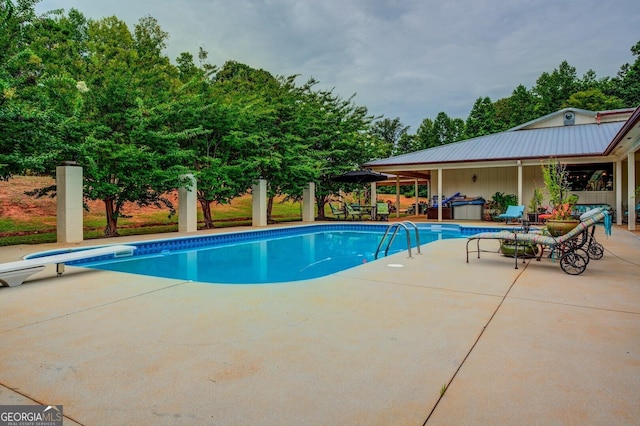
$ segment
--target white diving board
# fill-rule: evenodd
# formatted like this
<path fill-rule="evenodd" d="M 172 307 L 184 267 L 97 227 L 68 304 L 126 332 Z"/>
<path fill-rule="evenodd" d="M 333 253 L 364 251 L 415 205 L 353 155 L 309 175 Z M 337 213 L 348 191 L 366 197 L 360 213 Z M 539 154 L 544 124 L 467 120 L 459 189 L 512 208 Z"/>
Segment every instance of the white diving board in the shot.
<path fill-rule="evenodd" d="M 47 264 L 56 264 L 58 276 L 60 276 L 64 270 L 64 264 L 67 262 L 94 257 L 108 255 L 113 255 L 117 257 L 131 256 L 136 247 L 129 245 L 115 245 L 89 249 L 80 249 L 62 253 L 0 264 L 0 285 L 12 287 L 20 285 L 30 276 L 43 270 Z"/>

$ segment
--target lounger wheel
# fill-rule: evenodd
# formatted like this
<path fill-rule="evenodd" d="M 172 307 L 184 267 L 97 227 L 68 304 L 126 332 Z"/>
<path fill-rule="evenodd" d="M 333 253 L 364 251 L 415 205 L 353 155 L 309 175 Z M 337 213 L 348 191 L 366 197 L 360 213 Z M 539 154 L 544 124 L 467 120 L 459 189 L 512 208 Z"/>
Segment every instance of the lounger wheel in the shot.
<path fill-rule="evenodd" d="M 560 265 L 563 271 L 568 274 L 573 275 L 578 275 L 585 271 L 587 265 L 587 261 L 583 255 L 579 254 L 575 251 L 571 251 L 564 254 L 560 259 Z"/>
<path fill-rule="evenodd" d="M 602 258 L 604 254 L 604 249 L 602 245 L 598 243 L 596 243 L 591 245 L 588 249 L 588 254 L 591 259 L 598 260 Z"/>

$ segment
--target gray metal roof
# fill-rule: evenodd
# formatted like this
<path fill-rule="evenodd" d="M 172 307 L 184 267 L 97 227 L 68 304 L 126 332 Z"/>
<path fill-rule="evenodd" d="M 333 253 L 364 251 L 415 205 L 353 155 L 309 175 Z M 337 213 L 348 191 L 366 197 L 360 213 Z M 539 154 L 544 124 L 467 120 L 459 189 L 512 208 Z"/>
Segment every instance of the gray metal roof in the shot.
<path fill-rule="evenodd" d="M 623 126 L 625 122 L 611 122 L 613 123 L 590 124 L 523 130 L 512 130 L 445 145 L 411 153 L 370 162 L 364 166 L 378 166 L 412 164 L 422 164 L 483 161 L 494 161 L 516 159 L 602 155 L 618 132 Z"/>

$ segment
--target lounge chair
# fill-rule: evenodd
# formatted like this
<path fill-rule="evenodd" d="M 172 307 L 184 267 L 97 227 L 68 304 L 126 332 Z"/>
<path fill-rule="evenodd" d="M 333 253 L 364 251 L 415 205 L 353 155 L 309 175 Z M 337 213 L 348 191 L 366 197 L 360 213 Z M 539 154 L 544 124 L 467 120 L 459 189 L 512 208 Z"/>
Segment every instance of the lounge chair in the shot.
<path fill-rule="evenodd" d="M 0 264 L 0 286 L 5 285 L 11 287 L 20 285 L 30 276 L 38 272 L 42 271 L 47 264 L 57 264 L 56 270 L 59 277 L 64 271 L 64 263 L 76 260 L 102 256 L 131 256 L 136 248 L 135 246 L 125 245 L 117 245 L 115 246 L 108 246 L 90 249 L 81 249 L 52 255 Z"/>
<path fill-rule="evenodd" d="M 352 219 L 356 219 L 356 217 L 360 220 L 362 220 L 362 211 L 358 208 L 352 206 L 348 204 L 345 204 L 346 210 L 346 214 L 347 218 L 351 215 Z"/>
<path fill-rule="evenodd" d="M 384 203 L 377 203 L 376 208 L 376 219 L 382 221 L 387 221 L 390 213 L 388 204 L 383 202 Z"/>
<path fill-rule="evenodd" d="M 536 260 L 540 261 L 545 248 L 549 248 L 555 258 L 559 258 L 561 269 L 566 273 L 573 275 L 581 274 L 585 269 L 590 259 L 600 259 L 604 250 L 595 240 L 593 233 L 595 224 L 604 219 L 606 233 L 610 235 L 611 225 L 611 215 L 608 210 L 594 209 L 582 215 L 582 220 L 576 227 L 566 234 L 556 238 L 536 233 L 520 233 L 508 231 L 478 233 L 467 238 L 467 264 L 469 257 L 469 242 L 476 240 L 478 257 L 480 258 L 479 240 L 490 239 L 512 242 L 515 246 L 515 266 L 517 270 L 518 254 L 518 245 L 537 245 L 542 248 Z M 590 237 L 588 232 L 589 228 L 593 228 Z"/>
<path fill-rule="evenodd" d="M 524 205 L 517 206 L 508 206 L 507 211 L 504 213 L 497 216 L 497 218 L 501 219 L 505 219 L 505 223 L 508 223 L 509 220 L 515 220 L 513 221 L 521 220 L 524 213 Z"/>
<path fill-rule="evenodd" d="M 346 219 L 346 215 L 345 211 L 337 207 L 333 206 L 333 204 L 329 203 L 330 208 L 333 215 L 334 216 L 338 219 Z"/>

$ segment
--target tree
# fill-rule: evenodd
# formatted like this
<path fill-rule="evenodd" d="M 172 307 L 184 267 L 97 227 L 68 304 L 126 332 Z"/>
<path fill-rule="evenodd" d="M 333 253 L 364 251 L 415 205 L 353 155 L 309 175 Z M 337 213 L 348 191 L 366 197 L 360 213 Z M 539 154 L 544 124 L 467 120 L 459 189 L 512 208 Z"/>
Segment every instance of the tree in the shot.
<path fill-rule="evenodd" d="M 434 123 L 432 119 L 426 118 L 422 120 L 422 121 L 416 133 L 415 138 L 416 146 L 418 150 L 430 148 L 439 145 L 439 141 L 438 141 L 434 132 Z"/>
<path fill-rule="evenodd" d="M 528 90 L 522 85 L 518 85 L 511 95 L 508 102 L 511 113 L 508 128 L 515 127 L 535 119 L 539 116 L 537 112 L 538 108 L 538 100 L 533 92 Z"/>
<path fill-rule="evenodd" d="M 399 155 L 416 151 L 416 143 L 414 135 L 410 135 L 410 134 L 406 132 L 401 135 L 399 140 L 396 145 L 393 155 Z"/>
<path fill-rule="evenodd" d="M 179 65 L 182 78 L 191 77 L 181 88 L 169 114 L 168 119 L 174 131 L 195 131 L 192 137 L 184 140 L 180 145 L 185 149 L 191 150 L 194 154 L 193 165 L 198 182 L 197 197 L 203 212 L 205 227 L 209 229 L 214 227 L 212 205 L 230 203 L 232 199 L 245 193 L 258 176 L 247 158 L 251 149 L 253 122 L 258 110 L 264 109 L 263 100 L 248 92 L 234 90 L 243 85 L 243 78 L 237 79 L 227 69 L 239 66 L 234 63 L 226 63 L 216 81 L 215 67 L 199 67 L 194 64 L 190 55 L 182 53 Z M 206 59 L 206 52 L 200 51 L 201 60 Z"/>
<path fill-rule="evenodd" d="M 335 176 L 359 168 L 361 164 L 374 158 L 379 158 L 380 154 L 379 146 L 367 131 L 374 117 L 369 115 L 367 109 L 354 103 L 354 96 L 347 99 L 342 99 L 331 91 L 319 91 L 313 90 L 313 86 L 308 86 L 304 93 L 304 107 L 305 139 L 311 143 L 309 153 L 317 162 L 319 174 L 316 180 L 316 201 L 319 217 L 324 219 L 324 211 L 326 203 L 346 185 L 331 180 Z"/>
<path fill-rule="evenodd" d="M 463 140 L 465 122 L 460 118 L 452 119 L 444 112 L 439 112 L 433 124 L 433 132 L 437 146 L 443 145 Z"/>
<path fill-rule="evenodd" d="M 635 107 L 640 105 L 640 41 L 631 47 L 631 53 L 637 58 L 633 64 L 624 64 L 620 69 L 617 76 L 613 79 L 611 88 L 604 93 L 610 94 L 620 98 L 627 107 Z"/>
<path fill-rule="evenodd" d="M 162 118 L 162 105 L 170 99 L 170 89 L 176 85 L 175 78 L 177 72 L 160 53 L 166 35 L 151 18 L 144 18 L 135 29 L 135 36 L 131 34 L 125 23 L 113 17 L 89 22 L 87 32 L 88 60 L 85 73 L 80 77 L 87 87 L 77 119 L 85 125 L 76 127 L 84 132 L 75 154 L 80 164 L 84 166 L 84 193 L 88 199 L 104 201 L 107 222 L 105 236 L 118 235 L 117 224 L 125 203 L 132 202 L 142 205 L 166 206 L 173 213 L 173 207 L 163 194 L 185 183 L 180 176 L 189 170 L 184 166 L 191 153 L 179 150 L 179 140 L 191 136 L 188 132 L 172 133 Z"/>
<path fill-rule="evenodd" d="M 467 138 L 472 138 L 492 134 L 496 132 L 496 111 L 494 106 L 489 97 L 484 97 L 476 100 L 472 109 L 465 123 L 465 133 Z"/>
<path fill-rule="evenodd" d="M 578 83 L 576 69 L 568 64 L 567 61 L 563 61 L 556 70 L 555 68 L 552 73 L 543 72 L 541 76 L 537 79 L 536 84 L 532 91 L 538 99 L 536 106 L 536 112 L 538 116 L 552 113 L 560 109 L 565 101 L 578 90 Z"/>
<path fill-rule="evenodd" d="M 386 148 L 385 156 L 390 156 L 396 149 L 396 147 L 400 140 L 402 135 L 406 134 L 410 127 L 403 125 L 399 117 L 392 119 L 386 118 L 376 121 L 371 127 L 370 131 L 372 135 L 380 140 Z"/>
<path fill-rule="evenodd" d="M 46 112 L 39 108 L 37 96 L 39 79 L 43 70 L 41 59 L 30 49 L 28 34 L 36 21 L 34 6 L 38 0 L 0 0 L 0 179 L 8 179 L 11 175 L 24 169 L 24 158 L 32 153 L 40 141 L 47 140 L 52 121 Z"/>
<path fill-rule="evenodd" d="M 598 89 L 590 89 L 583 91 L 577 92 L 571 95 L 567 101 L 563 105 L 563 107 L 571 107 L 584 109 L 592 111 L 598 111 L 616 109 L 625 107 L 622 100 L 614 96 L 607 96 Z"/>

